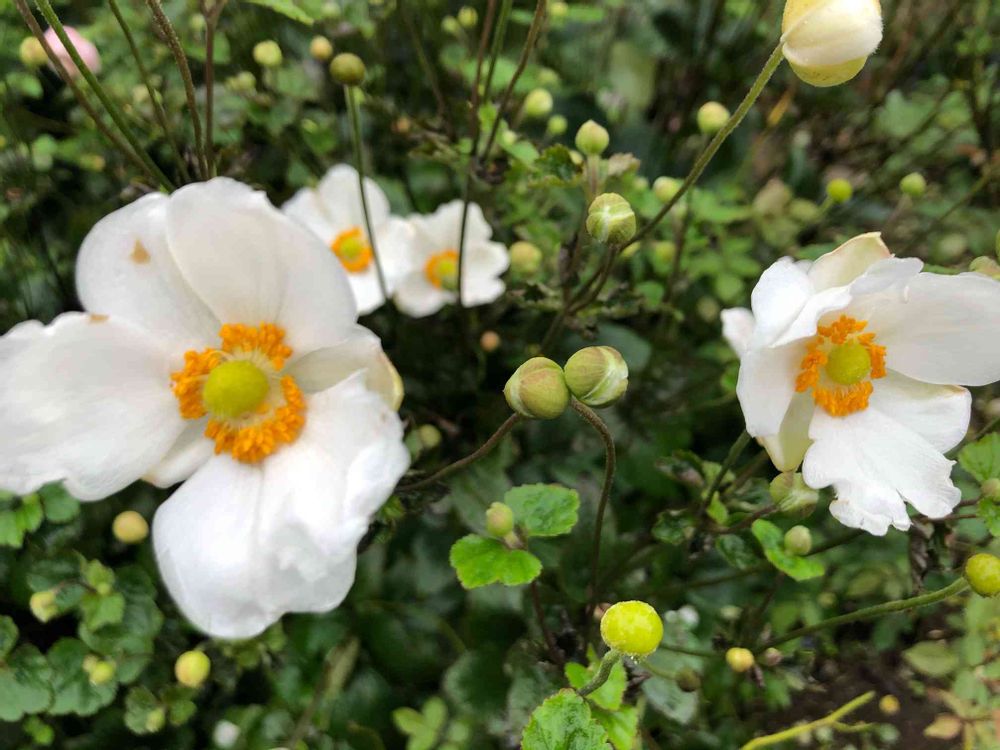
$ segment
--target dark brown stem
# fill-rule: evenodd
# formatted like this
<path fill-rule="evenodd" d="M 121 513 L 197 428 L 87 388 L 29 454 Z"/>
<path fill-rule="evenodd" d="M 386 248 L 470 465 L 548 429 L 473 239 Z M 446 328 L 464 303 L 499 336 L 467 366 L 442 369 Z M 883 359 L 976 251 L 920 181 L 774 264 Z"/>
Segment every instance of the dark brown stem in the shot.
<path fill-rule="evenodd" d="M 549 653 L 550 659 L 561 668 L 564 666 L 565 661 L 545 620 L 544 612 L 541 602 L 536 578 L 530 584 L 529 589 L 535 614 Z"/>

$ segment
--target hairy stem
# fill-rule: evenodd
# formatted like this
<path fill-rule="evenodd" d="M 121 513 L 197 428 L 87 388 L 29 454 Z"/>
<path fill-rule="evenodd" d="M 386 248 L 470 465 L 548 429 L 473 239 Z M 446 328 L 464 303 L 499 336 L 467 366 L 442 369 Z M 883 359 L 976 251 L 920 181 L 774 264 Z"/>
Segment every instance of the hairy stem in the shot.
<path fill-rule="evenodd" d="M 614 649 L 610 649 L 601 660 L 599 668 L 596 674 L 588 683 L 577 691 L 580 696 L 585 697 L 599 688 L 607 681 L 614 666 L 620 662 L 622 657 L 622 653 Z"/>

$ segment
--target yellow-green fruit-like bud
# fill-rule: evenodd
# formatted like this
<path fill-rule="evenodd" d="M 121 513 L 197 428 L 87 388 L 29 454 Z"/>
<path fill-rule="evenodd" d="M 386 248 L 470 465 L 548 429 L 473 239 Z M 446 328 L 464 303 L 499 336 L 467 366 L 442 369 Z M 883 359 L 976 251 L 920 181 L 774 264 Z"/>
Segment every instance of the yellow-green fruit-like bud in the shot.
<path fill-rule="evenodd" d="M 964 573 L 967 580 L 974 591 L 984 597 L 991 597 L 1000 594 L 1000 557 L 987 553 L 978 553 L 969 558 L 966 563 Z"/>
<path fill-rule="evenodd" d="M 282 51 L 278 43 L 272 40 L 268 40 L 257 43 L 254 47 L 252 53 L 254 61 L 263 67 L 277 67 L 281 65 L 283 60 L 283 56 Z"/>
<path fill-rule="evenodd" d="M 761 660 L 763 664 L 769 667 L 774 667 L 780 664 L 783 660 L 783 654 L 777 649 L 772 647 L 765 650 Z"/>
<path fill-rule="evenodd" d="M 680 670 L 676 676 L 676 681 L 681 690 L 688 693 L 695 692 L 701 687 L 701 678 L 693 669 L 687 667 Z"/>
<path fill-rule="evenodd" d="M 200 13 L 196 13 L 188 18 L 188 26 L 191 31 L 197 34 L 206 30 L 207 22 L 204 15 Z"/>
<path fill-rule="evenodd" d="M 558 20 L 564 19 L 568 15 L 569 9 L 569 3 L 558 0 L 556 2 L 552 2 L 549 7 L 549 14 L 551 18 Z"/>
<path fill-rule="evenodd" d="M 550 92 L 543 88 L 537 88 L 529 92 L 525 98 L 523 106 L 525 115 L 530 118 L 535 119 L 541 119 L 549 115 L 553 108 L 553 98 Z"/>
<path fill-rule="evenodd" d="M 730 117 L 730 112 L 725 106 L 718 102 L 706 102 L 699 109 L 696 117 L 699 130 L 704 134 L 709 135 L 713 135 L 719 132 L 723 128 Z"/>
<path fill-rule="evenodd" d="M 592 120 L 587 120 L 579 129 L 575 137 L 575 146 L 585 155 L 600 156 L 608 146 L 610 139 L 608 131 L 603 127 Z"/>
<path fill-rule="evenodd" d="M 900 709 L 900 701 L 892 694 L 886 695 L 881 698 L 878 705 L 881 712 L 886 715 L 891 716 L 896 715 Z"/>
<path fill-rule="evenodd" d="M 755 659 L 753 654 L 749 649 L 738 647 L 732 647 L 726 653 L 725 658 L 728 665 L 734 672 L 743 673 L 751 669 L 755 663 Z"/>
<path fill-rule="evenodd" d="M 329 67 L 330 73 L 334 80 L 346 86 L 358 86 L 363 82 L 366 74 L 366 67 L 360 57 L 352 53 L 342 53 L 335 56 L 332 60 Z"/>
<path fill-rule="evenodd" d="M 790 554 L 798 556 L 808 555 L 812 548 L 812 539 L 810 530 L 806 526 L 797 525 L 788 530 L 784 536 L 784 546 L 786 551 Z"/>
<path fill-rule="evenodd" d="M 315 59 L 321 62 L 325 62 L 331 58 L 333 54 L 333 46 L 329 39 L 323 36 L 314 36 L 310 43 L 309 51 L 311 56 Z"/>
<path fill-rule="evenodd" d="M 33 593 L 29 600 L 29 607 L 33 615 L 41 622 L 47 622 L 57 615 L 59 610 L 56 601 L 56 594 L 52 589 Z"/>
<path fill-rule="evenodd" d="M 839 178 L 831 181 L 826 188 L 827 195 L 831 201 L 837 204 L 841 204 L 845 203 L 851 199 L 853 195 L 853 189 L 850 182 L 845 179 Z"/>
<path fill-rule="evenodd" d="M 539 248 L 530 242 L 523 241 L 519 241 L 512 244 L 509 252 L 511 269 L 516 273 L 522 276 L 531 276 L 538 272 L 541 266 L 542 260 L 542 253 Z"/>
<path fill-rule="evenodd" d="M 634 211 L 626 199 L 615 193 L 605 193 L 596 197 L 589 207 L 586 223 L 587 232 L 595 239 L 612 246 L 623 246 L 634 236 L 636 229 L 636 219 Z"/>
<path fill-rule="evenodd" d="M 478 23 L 478 13 L 475 8 L 468 6 L 464 6 L 458 11 L 457 20 L 460 26 L 467 29 L 474 28 Z"/>
<path fill-rule="evenodd" d="M 838 85 L 855 77 L 863 67 L 867 59 L 877 48 L 882 38 L 882 20 L 879 0 L 787 0 L 784 10 L 782 25 L 783 54 L 799 78 L 812 85 L 822 87 Z"/>
<path fill-rule="evenodd" d="M 677 248 L 674 242 L 665 240 L 656 242 L 652 245 L 651 250 L 653 257 L 659 262 L 665 264 L 672 263 L 676 255 Z"/>
<path fill-rule="evenodd" d="M 600 630 L 602 638 L 608 647 L 635 658 L 643 658 L 654 652 L 660 644 L 664 631 L 662 619 L 653 607 L 643 601 L 625 601 L 613 605 L 604 614 L 600 623 Z"/>
<path fill-rule="evenodd" d="M 254 91 L 256 87 L 256 78 L 253 73 L 246 71 L 242 71 L 226 79 L 226 87 L 235 93 L 249 93 Z"/>
<path fill-rule="evenodd" d="M 653 190 L 654 194 L 659 201 L 663 203 L 667 203 L 674 199 L 681 187 L 682 181 L 672 177 L 662 176 L 656 179 L 653 184 Z"/>
<path fill-rule="evenodd" d="M 819 500 L 819 492 L 805 484 L 801 474 L 793 472 L 786 472 L 775 477 L 770 484 L 770 496 L 780 511 L 793 518 L 800 519 L 807 518 L 814 510 Z"/>
<path fill-rule="evenodd" d="M 501 344 L 501 337 L 495 331 L 489 330 L 483 333 L 480 338 L 480 345 L 484 352 L 491 353 L 499 348 Z"/>
<path fill-rule="evenodd" d="M 42 66 L 48 59 L 44 49 L 40 41 L 32 35 L 24 38 L 21 42 L 19 48 L 19 56 L 21 61 L 26 67 L 33 68 Z"/>
<path fill-rule="evenodd" d="M 547 134 L 551 136 L 560 136 L 566 132 L 568 125 L 567 119 L 564 116 L 556 114 L 549 118 L 546 127 Z"/>
<path fill-rule="evenodd" d="M 109 660 L 98 660 L 86 670 L 89 675 L 89 680 L 92 685 L 97 686 L 105 684 L 111 681 L 114 677 L 116 673 L 116 666 L 114 662 Z"/>
<path fill-rule="evenodd" d="M 914 199 L 922 197 L 926 191 L 927 183 L 923 175 L 917 172 L 906 175 L 900 182 L 900 190 L 905 194 Z"/>
<path fill-rule="evenodd" d="M 1000 265 L 994 260 L 986 256 L 982 256 L 974 259 L 970 263 L 969 267 L 970 271 L 984 275 L 1000 281 Z"/>
<path fill-rule="evenodd" d="M 561 415 L 569 404 L 570 395 L 562 368 L 552 360 L 542 357 L 535 357 L 522 364 L 505 384 L 504 394 L 508 404 L 514 411 L 525 417 L 535 419 L 553 419 Z"/>
<path fill-rule="evenodd" d="M 417 430 L 417 434 L 423 448 L 427 450 L 431 450 L 439 446 L 442 441 L 442 436 L 440 431 L 435 425 L 426 424 L 421 426 Z"/>
<path fill-rule="evenodd" d="M 618 400 L 626 391 L 628 384 L 628 366 L 619 352 L 611 346 L 592 346 L 579 350 L 571 356 L 564 367 L 565 379 L 571 393 L 584 404 L 597 408 L 608 406 Z"/>
<path fill-rule="evenodd" d="M 144 517 L 137 512 L 129 510 L 118 514 L 115 518 L 112 525 L 112 531 L 115 538 L 126 544 L 137 544 L 143 541 L 149 535 L 149 526 Z"/>
<path fill-rule="evenodd" d="M 983 482 L 980 487 L 981 493 L 984 498 L 1000 500 L 1000 478 L 992 478 Z"/>
<path fill-rule="evenodd" d="M 147 715 L 144 727 L 148 733 L 155 733 L 161 730 L 165 726 L 166 715 L 163 708 L 155 708 L 147 714 Z"/>
<path fill-rule="evenodd" d="M 458 36 L 461 32 L 461 27 L 457 19 L 454 16 L 448 15 L 441 20 L 441 29 L 446 33 L 452 36 Z"/>
<path fill-rule="evenodd" d="M 488 533 L 492 536 L 502 539 L 512 532 L 514 527 L 514 517 L 512 509 L 504 503 L 498 502 L 493 502 L 486 511 L 486 528 Z"/>
<path fill-rule="evenodd" d="M 187 687 L 196 688 L 203 684 L 209 675 L 211 668 L 211 663 L 209 658 L 203 651 L 194 650 L 185 652 L 179 656 L 175 663 L 174 670 L 175 676 L 178 682 Z"/>

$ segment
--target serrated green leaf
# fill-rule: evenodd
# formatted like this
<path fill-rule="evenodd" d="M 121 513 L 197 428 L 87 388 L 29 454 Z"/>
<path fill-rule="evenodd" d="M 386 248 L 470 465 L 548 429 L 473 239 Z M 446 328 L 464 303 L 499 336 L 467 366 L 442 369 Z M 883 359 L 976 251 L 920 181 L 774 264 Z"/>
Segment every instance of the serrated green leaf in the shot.
<path fill-rule="evenodd" d="M 979 502 L 977 506 L 978 515 L 987 527 L 990 533 L 995 537 L 1000 537 L 1000 501 L 994 498 L 983 497 Z"/>
<path fill-rule="evenodd" d="M 291 0 L 245 0 L 248 2 L 270 9 L 296 21 L 308 25 L 312 25 L 315 19 L 311 16 L 296 3 Z"/>
<path fill-rule="evenodd" d="M 1000 478 L 1000 433 L 992 433 L 971 444 L 966 446 L 959 452 L 958 459 L 960 465 L 978 481 L 982 483 L 992 478 Z"/>
<path fill-rule="evenodd" d="M 97 630 L 107 625 L 114 625 L 122 622 L 125 610 L 125 599 L 120 593 L 112 593 L 105 596 L 95 593 L 86 593 L 79 604 L 87 628 L 91 630 Z"/>
<path fill-rule="evenodd" d="M 632 750 L 636 745 L 636 739 L 638 732 L 639 715 L 638 708 L 631 706 L 626 706 L 614 711 L 610 711 L 599 708 L 593 710 L 594 717 L 605 730 L 612 745 L 617 750 Z"/>
<path fill-rule="evenodd" d="M 530 537 L 552 537 L 569 533 L 578 520 L 579 496 L 576 491 L 559 485 L 551 484 L 531 484 L 513 488 L 505 494 L 504 501 L 513 511 L 516 524 Z"/>
<path fill-rule="evenodd" d="M 471 589 L 498 582 L 510 586 L 525 584 L 535 579 L 541 572 L 542 566 L 538 558 L 526 551 L 509 549 L 498 540 L 484 538 L 477 535 L 469 535 L 455 542 L 451 549 L 449 560 L 464 588 Z"/>
<path fill-rule="evenodd" d="M 160 727 L 154 729 L 155 723 L 151 725 L 150 717 L 154 712 L 162 710 L 155 696 L 147 687 L 133 687 L 128 692 L 125 699 L 125 709 L 124 722 L 130 731 L 138 735 L 150 734 L 162 727 L 162 713 L 160 717 Z"/>
<path fill-rule="evenodd" d="M 51 484 L 45 486 L 39 491 L 45 516 L 48 521 L 55 523 L 66 523 L 79 515 L 80 507 L 79 501 L 71 495 L 59 484 Z"/>
<path fill-rule="evenodd" d="M 7 657 L 0 668 L 0 721 L 12 722 L 20 720 L 24 715 L 38 713 L 49 708 L 52 701 L 52 692 L 50 687 L 51 671 L 48 661 L 34 646 L 25 645 L 20 647 Z"/>
<path fill-rule="evenodd" d="M 726 561 L 733 567 L 739 570 L 746 570 L 758 564 L 760 559 L 752 550 L 750 545 L 740 536 L 733 533 L 716 538 L 715 548 Z"/>
<path fill-rule="evenodd" d="M 751 527 L 752 532 L 759 541 L 768 560 L 778 569 L 797 581 L 802 581 L 822 576 L 825 571 L 825 567 L 820 561 L 813 558 L 791 555 L 784 548 L 784 535 L 778 527 L 764 519 L 758 519 Z"/>
<path fill-rule="evenodd" d="M 562 690 L 542 703 L 532 714 L 522 736 L 522 750 L 606 750 L 608 742 L 607 732 L 594 719 L 589 706 L 584 699 L 573 690 Z"/>

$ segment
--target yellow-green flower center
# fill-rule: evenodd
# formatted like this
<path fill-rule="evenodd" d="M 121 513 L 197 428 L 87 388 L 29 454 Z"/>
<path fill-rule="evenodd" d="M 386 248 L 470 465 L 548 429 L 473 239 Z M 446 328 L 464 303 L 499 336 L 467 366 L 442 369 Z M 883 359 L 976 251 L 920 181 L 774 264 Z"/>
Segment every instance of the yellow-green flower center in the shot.
<path fill-rule="evenodd" d="M 456 291 L 458 286 L 458 254 L 456 250 L 448 249 L 432 255 L 426 263 L 424 270 L 426 278 L 435 286 L 446 291 Z"/>
<path fill-rule="evenodd" d="M 872 370 L 872 364 L 871 355 L 866 347 L 854 340 L 834 347 L 828 354 L 828 359 L 825 370 L 830 379 L 839 384 L 847 386 L 858 383 L 866 378 Z"/>
<path fill-rule="evenodd" d="M 205 381 L 202 393 L 203 404 L 212 414 L 218 417 L 232 419 L 256 410 L 268 395 L 270 384 L 264 372 L 252 362 L 244 360 L 231 360 L 218 365 L 212 369 Z"/>

